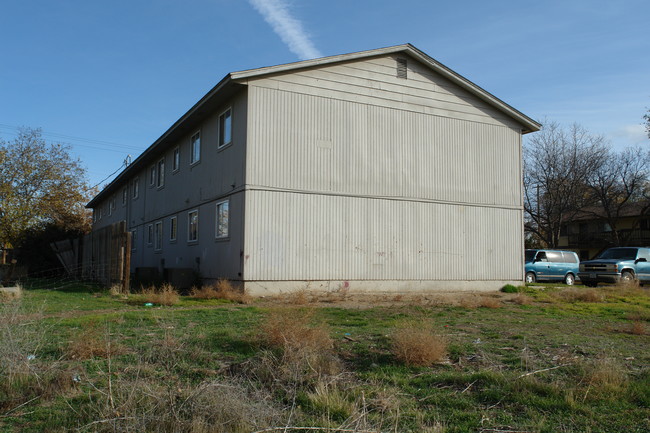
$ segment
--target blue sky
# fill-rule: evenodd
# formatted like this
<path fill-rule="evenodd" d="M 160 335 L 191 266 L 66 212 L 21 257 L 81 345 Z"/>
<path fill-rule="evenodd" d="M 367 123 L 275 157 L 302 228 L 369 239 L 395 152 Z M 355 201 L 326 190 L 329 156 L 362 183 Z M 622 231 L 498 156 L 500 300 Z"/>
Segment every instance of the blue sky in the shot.
<path fill-rule="evenodd" d="M 18 126 L 41 127 L 47 140 L 69 143 L 88 170 L 89 180 L 96 184 L 118 169 L 128 153 L 135 158 L 228 72 L 296 61 L 314 55 L 332 55 L 394 45 L 408 42 L 536 120 L 555 120 L 565 124 L 577 122 L 592 132 L 605 135 L 616 148 L 650 144 L 641 124 L 650 101 L 650 4 L 647 0 L 591 1 L 436 1 L 332 0 L 328 1 L 288 0 L 84 1 L 2 0 L 0 16 L 0 138 L 11 141 Z"/>

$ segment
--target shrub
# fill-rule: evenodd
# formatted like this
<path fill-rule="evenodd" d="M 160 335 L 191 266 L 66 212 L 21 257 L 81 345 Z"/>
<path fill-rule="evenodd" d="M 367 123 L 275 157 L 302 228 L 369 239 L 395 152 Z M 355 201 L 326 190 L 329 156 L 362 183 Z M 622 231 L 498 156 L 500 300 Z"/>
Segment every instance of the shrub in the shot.
<path fill-rule="evenodd" d="M 252 373 L 263 382 L 292 386 L 298 383 L 309 383 L 314 382 L 323 376 L 337 374 L 341 368 L 340 362 L 333 352 L 333 342 L 329 334 L 329 330 L 324 324 L 312 324 L 313 310 L 301 310 L 293 308 L 273 310 L 267 318 L 261 329 L 260 342 L 270 350 L 262 351 L 251 367 Z"/>
<path fill-rule="evenodd" d="M 405 364 L 411 366 L 428 366 L 443 359 L 447 353 L 447 348 L 448 344 L 446 338 L 440 336 L 426 326 L 419 324 L 410 324 L 393 332 L 391 338 L 392 352 L 396 359 Z"/>
<path fill-rule="evenodd" d="M 4 288 L 0 286 L 0 302 L 9 301 L 18 299 L 22 298 L 23 291 L 21 286 L 17 285 L 16 287 Z"/>
<path fill-rule="evenodd" d="M 171 284 L 165 283 L 159 288 L 152 286 L 142 291 L 143 300 L 150 303 L 168 306 L 172 306 L 177 304 L 179 302 L 180 298 L 179 294 L 175 288 Z"/>
<path fill-rule="evenodd" d="M 501 292 L 506 293 L 518 293 L 520 292 L 520 288 L 510 284 L 506 284 L 508 285 L 504 285 L 501 289 Z"/>
<path fill-rule="evenodd" d="M 252 298 L 247 294 L 233 287 L 232 283 L 228 280 L 224 279 L 220 279 L 214 284 L 192 289 L 191 294 L 192 297 L 198 299 L 223 299 L 244 304 L 248 304 L 252 302 Z"/>

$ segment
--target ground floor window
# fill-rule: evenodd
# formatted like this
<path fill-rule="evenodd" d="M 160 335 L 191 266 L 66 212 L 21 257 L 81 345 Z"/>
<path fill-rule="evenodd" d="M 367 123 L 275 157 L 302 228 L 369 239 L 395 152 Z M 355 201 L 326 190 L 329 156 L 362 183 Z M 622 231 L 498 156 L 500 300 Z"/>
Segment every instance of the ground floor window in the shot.
<path fill-rule="evenodd" d="M 157 250 L 162 250 L 163 228 L 162 221 L 159 221 L 155 223 L 154 230 L 154 249 Z"/>
<path fill-rule="evenodd" d="M 229 200 L 224 200 L 216 204 L 216 225 L 215 234 L 216 238 L 224 238 L 228 237 L 229 231 Z"/>
<path fill-rule="evenodd" d="M 193 242 L 198 241 L 198 210 L 195 210 L 188 212 L 188 242 Z"/>

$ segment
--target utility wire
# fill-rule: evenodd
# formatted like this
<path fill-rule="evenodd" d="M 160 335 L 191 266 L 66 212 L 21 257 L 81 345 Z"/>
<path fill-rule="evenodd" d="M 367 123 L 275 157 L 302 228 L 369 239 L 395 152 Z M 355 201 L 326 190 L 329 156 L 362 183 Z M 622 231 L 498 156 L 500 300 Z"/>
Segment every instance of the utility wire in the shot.
<path fill-rule="evenodd" d="M 123 167 L 127 167 L 130 163 L 131 156 L 129 154 L 124 160 L 121 166 L 102 180 L 95 185 L 89 188 L 84 192 L 86 192 L 90 191 L 97 187 L 120 171 Z"/>
<path fill-rule="evenodd" d="M 91 144 L 67 143 L 76 146 L 88 147 L 90 148 L 123 153 L 123 152 L 115 147 L 128 150 L 136 150 L 143 151 L 143 147 L 131 145 L 127 145 L 108 141 L 91 139 L 56 133 L 41 130 L 41 134 L 48 137 L 61 138 L 73 141 L 79 141 Z M 21 127 L 0 123 L 0 129 L 11 130 L 10 134 L 17 136 L 17 131 L 21 129 Z"/>

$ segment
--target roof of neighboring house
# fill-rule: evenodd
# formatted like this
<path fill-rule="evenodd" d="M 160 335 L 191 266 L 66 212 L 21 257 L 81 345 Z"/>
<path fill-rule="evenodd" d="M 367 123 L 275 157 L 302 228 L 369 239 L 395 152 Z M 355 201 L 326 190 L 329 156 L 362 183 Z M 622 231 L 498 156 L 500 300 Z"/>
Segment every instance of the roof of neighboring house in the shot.
<path fill-rule="evenodd" d="M 480 87 L 450 69 L 410 44 L 404 44 L 384 48 L 326 57 L 279 65 L 229 73 L 179 119 L 159 138 L 152 144 L 127 167 L 108 185 L 85 206 L 91 208 L 119 187 L 123 181 L 128 179 L 157 157 L 157 152 L 164 150 L 176 140 L 191 132 L 191 128 L 206 117 L 223 102 L 232 96 L 246 85 L 247 79 L 273 74 L 288 72 L 366 58 L 399 53 L 406 54 L 414 58 L 449 80 L 510 117 L 522 125 L 522 134 L 538 131 L 542 125 Z"/>
<path fill-rule="evenodd" d="M 574 222 L 597 221 L 601 221 L 607 218 L 605 211 L 601 206 L 592 206 L 591 207 L 587 207 L 576 214 L 576 215 L 566 218 L 565 222 L 568 223 Z M 642 216 L 650 216 L 650 202 L 646 201 L 639 202 L 634 202 L 628 203 L 623 207 L 621 209 L 617 218 L 637 217 Z"/>

